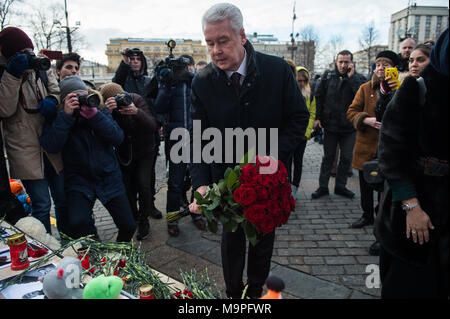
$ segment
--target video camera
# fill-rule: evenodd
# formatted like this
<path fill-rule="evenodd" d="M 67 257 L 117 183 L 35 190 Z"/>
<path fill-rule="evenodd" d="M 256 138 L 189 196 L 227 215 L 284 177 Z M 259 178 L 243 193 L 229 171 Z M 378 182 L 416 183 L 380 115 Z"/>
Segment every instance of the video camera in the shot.
<path fill-rule="evenodd" d="M 23 52 L 26 56 L 28 60 L 29 66 L 31 69 L 47 71 L 51 67 L 51 63 L 49 59 L 44 57 L 40 57 L 36 56 L 34 52 L 30 50 L 28 50 Z"/>
<path fill-rule="evenodd" d="M 169 55 L 156 66 L 155 71 L 156 76 L 159 82 L 165 78 L 169 82 L 173 81 L 182 80 L 183 73 L 187 72 L 187 67 L 191 61 L 185 57 L 180 57 L 176 58 L 173 54 L 173 50 L 176 46 L 175 40 L 171 39 L 166 44 L 169 49 Z"/>

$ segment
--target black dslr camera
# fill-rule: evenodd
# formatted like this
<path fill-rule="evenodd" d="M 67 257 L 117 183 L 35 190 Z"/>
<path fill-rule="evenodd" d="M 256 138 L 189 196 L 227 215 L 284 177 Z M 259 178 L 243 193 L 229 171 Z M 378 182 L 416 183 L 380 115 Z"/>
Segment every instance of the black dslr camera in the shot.
<path fill-rule="evenodd" d="M 26 56 L 28 60 L 29 66 L 32 69 L 45 71 L 51 68 L 51 63 L 49 59 L 44 57 L 40 57 L 36 56 L 34 52 L 30 50 L 28 50 L 23 52 Z"/>
<path fill-rule="evenodd" d="M 127 49 L 127 50 L 122 52 L 122 54 L 126 55 L 127 57 L 136 56 L 142 55 L 143 53 L 140 49 L 136 48 L 132 48 L 134 49 Z"/>
<path fill-rule="evenodd" d="M 190 62 L 188 58 L 184 57 L 180 57 L 176 58 L 173 54 L 173 50 L 176 46 L 176 41 L 171 39 L 167 43 L 169 50 L 169 55 L 156 66 L 155 71 L 156 77 L 159 82 L 164 81 L 171 83 L 171 82 L 182 81 L 188 71 L 187 67 Z"/>
<path fill-rule="evenodd" d="M 124 94 L 117 94 L 114 98 L 116 102 L 117 106 L 118 109 L 122 108 L 122 107 L 130 105 L 133 102 L 132 99 L 131 95 L 127 93 L 122 93 Z"/>
<path fill-rule="evenodd" d="M 78 100 L 80 106 L 83 105 L 84 105 L 91 108 L 98 107 L 100 104 L 100 99 L 98 95 L 96 94 L 85 95 L 79 94 L 75 96 Z"/>

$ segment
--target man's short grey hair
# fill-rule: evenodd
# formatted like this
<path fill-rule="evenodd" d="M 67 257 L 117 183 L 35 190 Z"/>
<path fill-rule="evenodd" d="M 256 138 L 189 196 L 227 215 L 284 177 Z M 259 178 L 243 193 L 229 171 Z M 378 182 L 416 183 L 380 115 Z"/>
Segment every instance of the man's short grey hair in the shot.
<path fill-rule="evenodd" d="M 202 21 L 203 32 L 207 23 L 215 23 L 223 21 L 229 18 L 232 28 L 238 35 L 243 28 L 243 17 L 241 12 L 239 8 L 238 8 L 232 4 L 228 3 L 220 3 L 213 6 L 206 11 L 203 16 Z"/>

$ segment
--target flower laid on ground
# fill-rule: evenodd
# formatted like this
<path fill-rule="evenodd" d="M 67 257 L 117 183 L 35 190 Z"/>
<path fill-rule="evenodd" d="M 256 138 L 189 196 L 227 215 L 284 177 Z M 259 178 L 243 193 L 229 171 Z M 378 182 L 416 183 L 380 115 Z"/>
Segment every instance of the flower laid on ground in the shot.
<path fill-rule="evenodd" d="M 222 180 L 218 183 L 208 187 L 204 197 L 196 191 L 194 195 L 206 220 L 208 229 L 213 232 L 217 232 L 219 222 L 223 224 L 225 231 L 234 232 L 238 227 L 242 227 L 249 241 L 254 245 L 258 242 L 258 235 L 264 235 L 287 223 L 291 211 L 295 210 L 295 201 L 291 194 L 291 186 L 288 180 L 287 170 L 281 161 L 277 161 L 273 158 L 256 156 L 255 163 L 248 163 L 248 154 L 242 164 L 227 169 Z"/>
<path fill-rule="evenodd" d="M 173 295 L 169 298 L 174 299 L 193 299 L 193 295 L 192 292 L 191 292 L 186 289 L 182 292 L 178 291 Z"/>

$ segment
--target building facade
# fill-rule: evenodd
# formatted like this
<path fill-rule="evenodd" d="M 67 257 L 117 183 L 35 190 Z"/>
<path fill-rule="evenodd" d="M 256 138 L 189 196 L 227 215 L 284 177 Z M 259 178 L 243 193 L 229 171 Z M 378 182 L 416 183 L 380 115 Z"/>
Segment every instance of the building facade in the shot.
<path fill-rule="evenodd" d="M 391 24 L 389 32 L 389 49 L 395 52 L 400 52 L 400 44 L 405 37 L 413 37 L 418 43 L 422 43 L 428 40 L 436 40 L 439 35 L 449 26 L 449 11 L 448 7 L 430 6 L 420 6 L 414 5 L 406 8 L 391 15 Z"/>
<path fill-rule="evenodd" d="M 285 42 L 280 41 L 272 35 L 268 34 L 260 34 L 254 33 L 246 35 L 247 39 L 251 42 L 255 50 L 266 54 L 273 55 L 286 59 L 288 58 L 293 60 L 297 66 L 305 66 L 311 73 L 314 72 L 314 64 L 316 45 L 314 41 L 296 41 L 293 46 L 292 43 L 287 41 Z"/>
<path fill-rule="evenodd" d="M 170 54 L 167 44 L 170 39 L 148 38 L 116 38 L 114 39 L 110 39 L 110 43 L 108 43 L 105 53 L 108 59 L 108 72 L 114 72 L 117 68 L 122 60 L 121 52 L 126 48 L 139 48 L 144 54 L 147 60 L 149 69 L 151 68 Z M 174 56 L 179 56 L 183 54 L 187 54 L 193 57 L 196 64 L 200 59 L 209 62 L 209 56 L 207 52 L 206 46 L 202 44 L 200 40 L 182 39 L 175 39 L 177 45 L 173 51 Z"/>
<path fill-rule="evenodd" d="M 371 71 L 372 65 L 375 61 L 375 59 L 378 53 L 389 49 L 387 45 L 375 45 L 370 48 L 370 60 L 369 58 L 369 54 L 368 49 L 358 51 L 353 53 L 353 60 L 355 63 L 355 68 L 359 73 L 367 75 L 371 74 Z"/>

